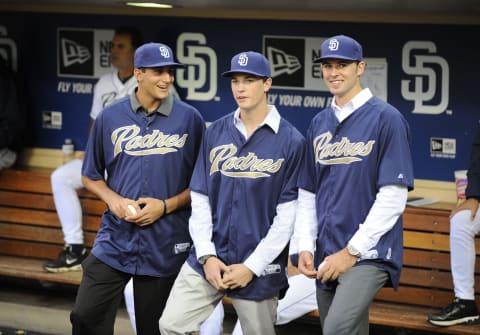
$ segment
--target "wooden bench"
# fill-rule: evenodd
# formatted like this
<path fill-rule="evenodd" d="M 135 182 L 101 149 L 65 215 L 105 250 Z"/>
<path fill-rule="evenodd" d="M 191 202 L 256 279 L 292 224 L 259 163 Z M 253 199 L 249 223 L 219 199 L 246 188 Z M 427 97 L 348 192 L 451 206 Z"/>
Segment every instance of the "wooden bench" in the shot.
<path fill-rule="evenodd" d="M 449 247 L 449 216 L 451 205 L 440 204 L 424 208 L 407 207 L 404 216 L 404 266 L 398 291 L 386 288 L 380 291 L 370 309 L 370 324 L 449 334 L 480 334 L 480 325 L 456 326 L 443 328 L 430 325 L 426 320 L 426 316 L 452 302 L 454 297 L 450 270 Z M 12 169 L 0 171 L 0 276 L 6 276 L 78 285 L 81 278 L 81 272 L 50 273 L 44 272 L 41 266 L 45 260 L 55 258 L 63 247 L 63 236 L 51 193 L 50 179 L 51 169 Z M 104 203 L 91 193 L 81 189 L 80 195 L 84 216 L 83 228 L 87 247 L 91 247 L 100 221 L 100 217 L 105 209 Z M 318 323 L 319 311 L 313 311 L 297 321 L 301 322 Z M 476 263 L 476 285 L 477 303 L 480 299 L 480 263 Z M 480 238 L 477 238 L 476 254 L 480 256 Z M 229 298 L 225 298 L 223 303 L 230 304 Z"/>
<path fill-rule="evenodd" d="M 26 168 L 24 169 L 9 169 L 0 171 L 0 275 L 77 285 L 81 282 L 81 272 L 47 273 L 42 268 L 42 264 L 48 259 L 55 259 L 64 246 L 63 235 L 53 200 L 50 182 L 50 176 L 53 170 L 45 168 Z M 87 248 L 91 248 L 100 222 L 100 217 L 105 210 L 105 204 L 93 194 L 84 189 L 79 191 L 83 214 L 83 224 L 85 244 Z"/>
<path fill-rule="evenodd" d="M 449 334 L 480 334 L 480 325 L 462 325 L 447 327 L 437 327 L 430 324 L 426 321 L 427 315 L 439 310 L 452 302 L 454 298 L 453 285 L 450 269 L 449 224 L 449 214 L 454 205 L 438 203 L 427 208 L 407 207 L 404 216 L 404 261 L 399 288 L 396 292 L 391 288 L 384 288 L 377 295 L 370 309 L 370 324 Z M 480 262 L 476 262 L 476 300 L 478 305 L 480 298 Z M 476 254 L 480 256 L 480 237 L 476 238 Z M 316 318 L 320 317 L 317 310 L 308 315 Z"/>

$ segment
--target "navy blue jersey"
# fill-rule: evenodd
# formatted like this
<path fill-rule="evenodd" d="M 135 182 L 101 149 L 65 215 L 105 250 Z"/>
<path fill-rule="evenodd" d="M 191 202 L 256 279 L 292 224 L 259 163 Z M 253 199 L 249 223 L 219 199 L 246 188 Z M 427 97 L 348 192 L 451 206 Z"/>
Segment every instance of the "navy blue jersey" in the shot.
<path fill-rule="evenodd" d="M 403 116 L 395 108 L 376 97 L 372 97 L 340 124 L 334 113 L 333 109 L 329 107 L 317 114 L 312 121 L 307 132 L 307 150 L 304 168 L 299 177 L 299 187 L 316 194 L 316 207 L 318 227 L 318 235 L 315 256 L 316 267 L 327 256 L 335 253 L 344 248 L 367 216 L 374 202 L 380 187 L 387 185 L 403 185 L 413 189 L 413 169 L 409 144 L 410 140 L 409 127 Z M 403 226 L 401 216 L 392 229 L 381 238 L 376 246 L 366 253 L 358 264 L 372 264 L 383 268 L 389 272 L 391 284 L 397 288 L 403 257 Z M 318 280 L 317 285 L 323 286 Z"/>
<path fill-rule="evenodd" d="M 112 190 L 124 197 L 136 200 L 141 197 L 150 197 L 160 199 L 166 199 L 180 193 L 188 187 L 205 126 L 200 113 L 191 106 L 175 98 L 169 115 L 164 115 L 157 112 L 148 117 L 142 111 L 134 112 L 130 99 L 137 99 L 132 95 L 106 107 L 98 116 L 88 142 L 82 171 L 82 175 L 94 180 L 103 179 L 105 169 L 108 176 L 107 183 Z M 141 227 L 117 217 L 108 209 L 102 217 L 100 228 L 97 234 L 92 252 L 98 258 L 115 269 L 132 274 L 162 277 L 175 276 L 188 255 L 192 243 L 188 230 L 188 219 L 191 212 L 189 207 L 168 214 L 149 226 Z"/>
<path fill-rule="evenodd" d="M 250 256 L 260 242 L 267 234 L 275 216 L 277 205 L 297 199 L 298 195 L 296 183 L 301 161 L 304 155 L 305 139 L 292 125 L 282 118 L 276 134 L 267 124 L 259 128 L 246 140 L 235 126 L 232 113 L 213 123 L 206 131 L 190 186 L 191 190 L 208 196 L 211 208 L 213 225 L 212 232 L 217 255 L 226 265 L 242 263 Z M 287 268 L 288 246 L 280 255 L 271 263 L 260 277 L 256 277 L 244 288 L 229 290 L 226 294 L 232 297 L 254 300 L 260 300 L 277 295 L 288 287 L 287 276 Z M 198 263 L 194 247 L 187 262 L 197 271 L 203 275 L 203 267 Z"/>

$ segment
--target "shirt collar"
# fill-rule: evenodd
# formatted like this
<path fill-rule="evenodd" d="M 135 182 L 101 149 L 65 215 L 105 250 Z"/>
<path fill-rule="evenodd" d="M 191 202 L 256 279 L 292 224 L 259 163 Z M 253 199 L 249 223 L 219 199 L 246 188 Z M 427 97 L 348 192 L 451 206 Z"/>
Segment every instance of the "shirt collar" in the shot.
<path fill-rule="evenodd" d="M 278 133 L 281 117 L 278 111 L 274 105 L 268 105 L 269 111 L 269 112 L 262 123 L 258 125 L 257 129 L 262 127 L 262 126 L 266 125 L 271 128 L 274 132 L 274 133 Z M 240 110 L 241 109 L 237 108 L 234 113 L 234 118 L 233 120 L 235 127 L 239 128 L 240 127 L 244 128 L 243 123 L 240 118 Z"/>
<path fill-rule="evenodd" d="M 162 100 L 160 107 L 155 110 L 154 113 L 158 113 L 162 114 L 166 116 L 169 116 L 172 110 L 173 106 L 173 99 L 174 99 L 172 94 L 168 94 L 166 98 Z M 130 98 L 130 102 L 132 110 L 136 113 L 140 111 L 146 111 L 146 109 L 141 105 L 136 96 L 136 93 L 138 89 L 138 87 L 131 93 Z"/>
<path fill-rule="evenodd" d="M 334 98 L 331 104 L 337 119 L 341 122 L 354 112 L 356 110 L 365 104 L 373 95 L 368 87 L 361 91 L 352 99 L 346 104 L 342 107 L 339 107 L 336 103 Z"/>

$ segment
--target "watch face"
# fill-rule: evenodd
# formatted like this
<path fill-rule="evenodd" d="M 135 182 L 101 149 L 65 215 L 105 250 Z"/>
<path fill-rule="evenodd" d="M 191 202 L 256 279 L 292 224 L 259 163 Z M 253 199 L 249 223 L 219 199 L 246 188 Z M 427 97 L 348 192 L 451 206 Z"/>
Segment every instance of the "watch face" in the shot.
<path fill-rule="evenodd" d="M 360 252 L 354 248 L 354 247 L 349 244 L 348 243 L 347 248 L 348 252 L 353 256 L 358 257 L 360 256 Z"/>
<path fill-rule="evenodd" d="M 200 257 L 198 260 L 198 262 L 202 265 L 204 265 L 206 262 L 210 257 L 215 257 L 212 255 L 207 255 Z"/>

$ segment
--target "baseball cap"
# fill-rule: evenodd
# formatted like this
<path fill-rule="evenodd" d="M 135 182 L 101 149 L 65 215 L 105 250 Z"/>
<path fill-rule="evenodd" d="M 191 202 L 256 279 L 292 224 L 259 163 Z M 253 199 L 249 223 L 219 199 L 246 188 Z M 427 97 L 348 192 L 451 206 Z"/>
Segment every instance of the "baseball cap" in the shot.
<path fill-rule="evenodd" d="M 270 77 L 271 75 L 270 64 L 266 57 L 260 53 L 252 51 L 246 51 L 238 54 L 232 57 L 231 62 L 231 69 L 221 74 L 225 77 L 231 76 L 234 73 L 245 73 L 261 77 Z"/>
<path fill-rule="evenodd" d="M 173 57 L 173 53 L 170 47 L 164 44 L 160 43 L 155 43 L 151 42 L 142 45 L 136 49 L 134 57 L 134 64 L 135 68 L 153 68 L 170 66 L 171 67 L 182 67 L 185 65 L 175 62 Z"/>
<path fill-rule="evenodd" d="M 343 35 L 339 35 L 328 38 L 324 41 L 321 46 L 321 57 L 318 57 L 313 60 L 314 63 L 319 62 L 325 59 L 331 58 L 336 59 L 342 59 L 346 60 L 359 61 L 363 59 L 362 52 L 362 47 L 357 41 L 350 37 Z"/>

